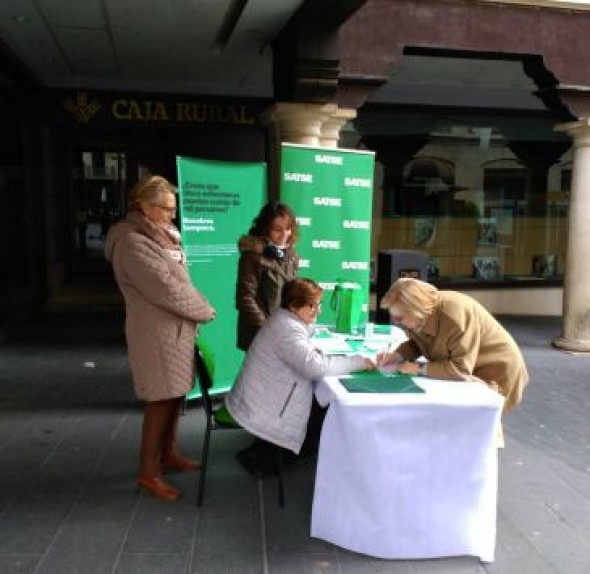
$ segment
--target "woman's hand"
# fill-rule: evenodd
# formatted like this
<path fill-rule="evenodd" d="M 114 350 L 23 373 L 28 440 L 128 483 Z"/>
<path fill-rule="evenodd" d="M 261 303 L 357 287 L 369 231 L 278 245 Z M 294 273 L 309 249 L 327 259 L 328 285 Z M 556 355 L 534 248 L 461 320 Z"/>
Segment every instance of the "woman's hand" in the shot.
<path fill-rule="evenodd" d="M 418 375 L 420 368 L 420 363 L 414 362 L 404 361 L 397 366 L 397 372 L 410 375 Z"/>
<path fill-rule="evenodd" d="M 380 367 L 388 365 L 395 365 L 400 364 L 405 360 L 399 354 L 395 352 L 390 352 L 385 351 L 377 354 L 375 360 L 376 366 Z"/>
<path fill-rule="evenodd" d="M 426 363 L 418 362 L 402 361 L 396 368 L 397 372 L 414 376 L 427 376 L 427 370 Z"/>
<path fill-rule="evenodd" d="M 375 370 L 377 366 L 374 361 L 370 359 L 365 357 L 364 360 L 364 369 L 367 370 Z"/>

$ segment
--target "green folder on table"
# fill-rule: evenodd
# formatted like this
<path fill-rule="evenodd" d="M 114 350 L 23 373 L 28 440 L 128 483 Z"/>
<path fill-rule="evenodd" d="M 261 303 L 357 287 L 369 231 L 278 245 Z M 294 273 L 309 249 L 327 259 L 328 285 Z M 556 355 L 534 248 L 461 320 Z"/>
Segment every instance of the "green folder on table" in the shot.
<path fill-rule="evenodd" d="M 425 391 L 415 383 L 413 377 L 409 375 L 400 373 L 384 374 L 378 371 L 371 372 L 367 371 L 353 374 L 339 378 L 340 383 L 350 392 L 357 393 L 424 393 Z"/>

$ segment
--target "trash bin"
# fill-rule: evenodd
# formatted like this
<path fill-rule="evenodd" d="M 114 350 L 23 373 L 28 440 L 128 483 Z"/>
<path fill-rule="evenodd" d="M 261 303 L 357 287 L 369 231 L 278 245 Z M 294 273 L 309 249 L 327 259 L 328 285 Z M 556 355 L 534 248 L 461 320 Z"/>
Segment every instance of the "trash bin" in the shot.
<path fill-rule="evenodd" d="M 428 280 L 428 270 L 429 258 L 426 252 L 410 250 L 393 249 L 378 251 L 377 265 L 376 288 L 376 297 L 377 307 L 375 316 L 377 323 L 389 323 L 390 319 L 388 311 L 380 308 L 380 304 L 383 297 L 393 282 L 401 277 L 410 277 L 426 281 Z"/>

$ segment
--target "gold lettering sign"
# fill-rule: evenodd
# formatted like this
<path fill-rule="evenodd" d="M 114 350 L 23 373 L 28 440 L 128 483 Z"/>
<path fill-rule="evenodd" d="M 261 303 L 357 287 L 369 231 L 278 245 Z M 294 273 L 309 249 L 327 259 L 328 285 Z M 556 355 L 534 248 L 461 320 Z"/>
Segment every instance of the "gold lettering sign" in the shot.
<path fill-rule="evenodd" d="M 119 99 L 114 101 L 112 105 L 112 113 L 114 117 L 120 120 L 149 121 L 171 121 L 167 111 L 165 102 L 144 100 L 140 101 L 134 100 Z"/>
<path fill-rule="evenodd" d="M 249 116 L 245 105 L 222 104 L 212 103 L 167 102 L 159 101 L 123 99 L 117 99 L 112 103 L 111 110 L 113 117 L 122 121 L 135 121 L 146 122 L 151 121 L 189 123 L 217 123 L 250 125 L 255 122 L 254 117 Z"/>
<path fill-rule="evenodd" d="M 77 92 L 75 101 L 69 97 L 64 100 L 62 106 L 70 113 L 81 123 L 88 123 L 89 121 L 98 111 L 103 106 L 96 100 L 88 101 L 88 92 L 84 91 L 80 92 Z"/>
<path fill-rule="evenodd" d="M 200 102 L 167 101 L 146 99 L 119 98 L 112 101 L 110 108 L 112 118 L 118 121 L 127 122 L 195 123 L 210 123 L 240 125 L 251 125 L 255 124 L 255 119 L 249 112 L 246 104 Z M 87 91 L 78 91 L 74 99 L 70 97 L 65 98 L 62 102 L 63 107 L 78 121 L 82 123 L 88 123 L 103 106 L 97 98 L 90 99 Z"/>
<path fill-rule="evenodd" d="M 254 123 L 254 118 L 248 115 L 245 105 L 220 104 L 202 103 L 194 103 L 176 102 L 175 107 L 176 111 L 174 119 L 178 122 L 209 123 L 225 123 L 249 125 Z"/>

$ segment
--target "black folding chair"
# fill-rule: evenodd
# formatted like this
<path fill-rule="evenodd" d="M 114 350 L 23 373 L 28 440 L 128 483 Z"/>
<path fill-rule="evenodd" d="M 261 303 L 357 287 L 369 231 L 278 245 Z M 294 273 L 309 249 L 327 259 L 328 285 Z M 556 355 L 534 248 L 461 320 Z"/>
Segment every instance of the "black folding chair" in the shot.
<path fill-rule="evenodd" d="M 200 348 L 195 343 L 195 367 L 202 400 L 206 416 L 206 426 L 201 456 L 201 468 L 198 487 L 197 506 L 202 506 L 208 463 L 211 432 L 215 430 L 234 430 L 243 428 L 231 417 L 224 404 L 214 409 L 209 390 L 213 384 L 211 373 L 206 361 Z M 284 487 L 282 473 L 281 449 L 277 447 L 276 473 L 278 480 L 278 490 L 279 506 L 284 507 Z"/>

